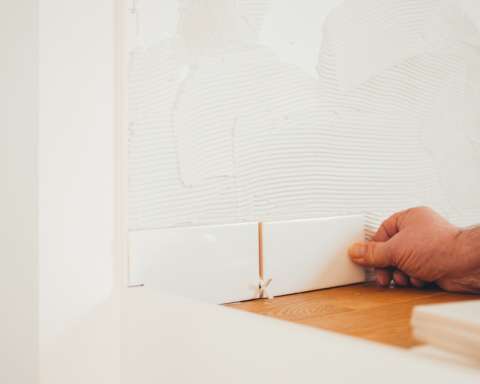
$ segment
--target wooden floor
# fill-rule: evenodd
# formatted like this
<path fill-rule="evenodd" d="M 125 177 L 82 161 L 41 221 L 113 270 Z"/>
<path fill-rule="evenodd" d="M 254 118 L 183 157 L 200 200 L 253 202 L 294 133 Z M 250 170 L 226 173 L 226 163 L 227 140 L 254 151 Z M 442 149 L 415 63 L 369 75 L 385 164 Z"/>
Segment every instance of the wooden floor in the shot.
<path fill-rule="evenodd" d="M 373 283 L 362 284 L 278 297 L 271 300 L 264 299 L 231 304 L 227 306 L 234 308 L 333 331 L 387 344 L 408 348 L 420 344 L 413 339 L 409 324 L 412 310 L 415 305 L 450 302 L 477 299 L 476 296 L 468 295 L 450 294 L 437 289 L 419 290 L 411 288 L 384 288 L 378 287 Z"/>

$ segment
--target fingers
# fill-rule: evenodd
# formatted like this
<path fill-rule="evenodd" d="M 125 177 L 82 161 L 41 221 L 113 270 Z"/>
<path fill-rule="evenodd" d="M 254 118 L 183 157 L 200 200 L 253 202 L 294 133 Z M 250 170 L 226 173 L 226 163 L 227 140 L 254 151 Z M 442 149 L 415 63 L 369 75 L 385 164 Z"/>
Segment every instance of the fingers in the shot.
<path fill-rule="evenodd" d="M 410 277 L 410 282 L 414 287 L 419 288 L 423 288 L 426 284 L 425 282 L 419 279 L 412 277 Z"/>
<path fill-rule="evenodd" d="M 391 269 L 376 269 L 375 274 L 377 283 L 381 286 L 388 286 L 393 279 L 397 286 L 409 286 L 409 278 L 406 274 L 399 270 L 392 271 Z"/>
<path fill-rule="evenodd" d="M 426 283 L 419 279 L 409 276 L 403 272 L 399 270 L 394 270 L 393 273 L 391 269 L 380 268 L 375 270 L 375 276 L 377 284 L 384 287 L 389 285 L 392 280 L 394 281 L 397 286 L 403 286 L 405 287 L 411 285 L 417 288 L 421 288 L 425 287 Z"/>
<path fill-rule="evenodd" d="M 372 238 L 373 241 L 382 242 L 387 241 L 397 233 L 399 232 L 399 221 L 401 217 L 405 214 L 405 211 L 401 211 L 396 213 L 392 215 L 383 222 L 380 226 L 375 234 Z"/>
<path fill-rule="evenodd" d="M 391 266 L 392 266 L 392 262 L 389 247 L 389 243 L 385 242 L 379 242 L 371 241 L 369 242 L 355 243 L 349 248 L 348 253 L 353 262 L 362 266 L 367 267 L 385 268 Z"/>
<path fill-rule="evenodd" d="M 394 280 L 396 285 L 401 286 L 408 286 L 409 284 L 409 278 L 406 274 L 399 270 L 395 270 L 393 274 L 393 280 Z"/>
<path fill-rule="evenodd" d="M 384 287 L 389 285 L 392 279 L 392 274 L 391 270 L 387 269 L 376 269 L 375 272 L 375 276 L 377 284 Z"/>

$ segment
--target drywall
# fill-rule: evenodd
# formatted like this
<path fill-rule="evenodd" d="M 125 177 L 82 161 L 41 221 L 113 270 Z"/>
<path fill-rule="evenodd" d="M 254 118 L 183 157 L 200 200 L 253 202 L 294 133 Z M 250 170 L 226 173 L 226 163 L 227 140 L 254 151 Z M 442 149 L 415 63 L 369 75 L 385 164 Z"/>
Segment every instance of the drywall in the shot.
<path fill-rule="evenodd" d="M 8 3 L 8 13 L 4 8 L 0 14 L 0 52 L 2 52 L 0 63 L 0 250 L 0 301 L 1 305 L 0 326 L 0 383 L 11 384 L 37 383 L 38 373 L 38 309 L 37 290 L 38 286 L 37 209 L 38 188 L 37 167 L 37 73 L 38 63 L 37 16 L 38 2 L 34 0 L 20 0 Z"/>
<path fill-rule="evenodd" d="M 140 22 L 142 34 L 131 38 L 129 161 L 129 226 L 132 231 L 176 226 L 303 218 L 366 213 L 368 234 L 393 211 L 417 205 L 431 205 L 459 225 L 480 222 L 480 149 L 480 51 L 480 34 L 472 19 L 478 17 L 479 3 L 441 0 L 378 0 L 322 2 L 304 0 L 293 3 L 270 1 L 163 1 L 162 6 L 177 23 L 154 24 L 160 7 L 149 0 L 141 2 L 144 17 L 132 18 L 131 27 Z M 311 51 L 319 55 L 313 63 Z M 297 17 L 298 12 L 310 17 Z"/>
<path fill-rule="evenodd" d="M 113 158 L 114 135 L 113 118 L 114 89 L 113 84 L 114 64 L 113 49 L 114 2 L 109 0 L 84 2 L 47 0 L 37 1 L 20 0 L 6 4 L 0 16 L 0 46 L 2 50 L 0 100 L 1 109 L 0 172 L 1 178 L 0 199 L 0 292 L 2 311 L 0 318 L 0 382 L 8 384 L 61 383 L 119 383 L 120 340 L 118 299 L 112 297 L 114 276 L 121 280 L 120 272 L 114 273 L 113 234 L 114 169 Z"/>
<path fill-rule="evenodd" d="M 121 281 L 121 274 L 114 271 L 114 166 L 114 24 L 115 16 L 113 0 L 89 1 L 41 0 L 39 10 L 39 148 L 39 282 L 40 380 L 41 384 L 70 383 L 118 383 L 118 365 L 120 337 L 117 299 L 114 294 L 115 278 Z"/>

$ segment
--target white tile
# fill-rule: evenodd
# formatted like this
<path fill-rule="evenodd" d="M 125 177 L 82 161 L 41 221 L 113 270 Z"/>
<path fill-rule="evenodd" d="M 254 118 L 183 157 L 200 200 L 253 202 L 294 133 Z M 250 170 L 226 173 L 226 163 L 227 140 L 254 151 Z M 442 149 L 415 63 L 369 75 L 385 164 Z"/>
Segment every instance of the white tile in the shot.
<path fill-rule="evenodd" d="M 465 356 L 470 359 L 475 359 L 480 363 L 480 301 L 471 299 L 471 301 L 417 306 L 415 307 L 412 315 L 411 324 L 413 331 L 415 337 L 419 340 L 436 347 L 450 352 Z"/>
<path fill-rule="evenodd" d="M 256 223 L 178 228 L 129 232 L 130 282 L 139 282 L 151 287 L 183 296 L 194 298 L 214 303 L 224 303 L 255 298 L 255 286 L 258 281 L 258 228 Z"/>
<path fill-rule="evenodd" d="M 444 365 L 446 364 L 458 367 L 464 367 L 471 368 L 480 369 L 480 361 L 469 357 L 453 353 L 448 352 L 442 349 L 436 348 L 432 346 L 428 345 L 420 345 L 422 346 L 417 346 L 410 349 L 409 352 L 424 357 L 428 358 L 440 364 Z"/>
<path fill-rule="evenodd" d="M 269 288 L 269 293 L 275 295 L 281 295 L 355 283 L 365 281 L 365 274 L 362 268 L 355 266 L 348 257 L 347 251 L 350 244 L 364 239 L 363 216 L 347 216 L 330 218 L 263 223 L 263 245 L 265 278 L 273 278 L 272 282 Z"/>
<path fill-rule="evenodd" d="M 476 332 L 480 334 L 480 300 L 475 300 L 475 296 L 472 296 L 472 300 L 464 302 L 435 304 L 416 306 L 413 313 L 412 324 L 420 320 L 427 321 L 433 324 L 456 327 L 460 324 L 471 332 Z"/>

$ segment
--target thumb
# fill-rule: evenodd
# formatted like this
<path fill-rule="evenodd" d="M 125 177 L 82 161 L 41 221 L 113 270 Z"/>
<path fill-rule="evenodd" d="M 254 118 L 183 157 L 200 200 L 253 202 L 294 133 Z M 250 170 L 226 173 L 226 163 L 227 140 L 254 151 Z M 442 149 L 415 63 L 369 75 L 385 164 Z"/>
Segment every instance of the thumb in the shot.
<path fill-rule="evenodd" d="M 348 253 L 353 262 L 362 266 L 369 267 L 384 268 L 388 267 L 392 265 L 391 258 L 391 254 L 389 251 L 389 246 L 388 242 L 378 242 L 371 241 L 367 242 L 355 243 L 349 247 Z"/>

